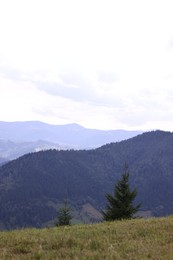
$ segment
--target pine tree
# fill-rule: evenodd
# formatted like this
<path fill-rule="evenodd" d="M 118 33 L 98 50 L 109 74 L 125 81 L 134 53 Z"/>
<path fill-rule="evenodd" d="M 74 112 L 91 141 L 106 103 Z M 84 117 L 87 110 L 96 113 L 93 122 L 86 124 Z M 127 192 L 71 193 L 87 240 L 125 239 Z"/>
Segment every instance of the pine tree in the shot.
<path fill-rule="evenodd" d="M 114 189 L 114 196 L 107 194 L 106 197 L 108 201 L 108 202 L 106 210 L 102 212 L 104 221 L 111 221 L 115 220 L 128 219 L 132 218 L 135 213 L 139 210 L 140 206 L 140 204 L 136 206 L 133 206 L 133 201 L 135 198 L 137 194 L 137 190 L 135 189 L 131 192 L 129 185 L 129 174 L 128 167 L 129 166 L 125 165 L 125 169 L 121 179 L 115 184 Z"/>
<path fill-rule="evenodd" d="M 67 201 L 65 201 L 63 207 L 61 208 L 60 209 L 57 224 L 56 222 L 56 226 L 61 226 L 70 225 L 70 224 L 72 217 L 70 213 L 71 212 L 71 208 L 68 205 Z"/>

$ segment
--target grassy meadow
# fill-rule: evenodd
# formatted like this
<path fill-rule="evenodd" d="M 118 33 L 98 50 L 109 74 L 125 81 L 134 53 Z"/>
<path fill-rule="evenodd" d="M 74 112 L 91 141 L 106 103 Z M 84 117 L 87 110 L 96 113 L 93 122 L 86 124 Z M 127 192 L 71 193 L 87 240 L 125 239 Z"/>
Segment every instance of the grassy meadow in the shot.
<path fill-rule="evenodd" d="M 169 217 L 165 218 L 137 219 L 87 225 L 75 225 L 67 227 L 61 227 L 38 229 L 27 229 L 11 231 L 6 231 L 0 232 L 0 259 L 72 259 L 139 259 L 162 259 L 169 260 L 173 259 L 173 217 Z"/>

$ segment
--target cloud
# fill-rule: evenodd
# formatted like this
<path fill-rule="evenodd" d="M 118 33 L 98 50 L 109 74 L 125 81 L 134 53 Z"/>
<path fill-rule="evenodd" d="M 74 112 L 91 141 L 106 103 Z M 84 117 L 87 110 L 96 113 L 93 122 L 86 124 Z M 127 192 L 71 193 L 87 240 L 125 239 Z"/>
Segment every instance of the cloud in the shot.
<path fill-rule="evenodd" d="M 108 71 L 104 72 L 104 71 L 100 72 L 100 80 L 98 80 L 98 73 L 82 73 L 80 70 L 79 73 L 73 71 L 67 72 L 54 72 L 46 70 L 40 71 L 33 71 L 21 70 L 10 67 L 0 67 L 0 72 L 3 77 L 9 80 L 13 80 L 15 83 L 20 82 L 32 84 L 39 90 L 44 92 L 50 95 L 60 97 L 81 103 L 82 102 L 86 102 L 86 103 L 101 107 L 123 107 L 124 103 L 123 99 L 118 93 L 118 91 L 114 91 L 115 87 L 118 90 L 118 86 L 115 85 L 117 81 L 113 73 Z M 110 81 L 108 79 L 108 74 L 112 75 Z M 112 84 L 115 80 L 114 85 Z"/>
<path fill-rule="evenodd" d="M 126 97 L 124 101 L 125 105 L 122 111 L 121 109 L 117 114 L 117 120 L 123 124 L 133 128 L 136 126 L 141 129 L 168 129 L 172 125 L 171 118 L 173 118 L 173 109 L 172 105 L 173 99 L 173 94 L 172 89 L 168 87 L 162 88 L 164 87 L 157 87 L 159 88 L 147 89 L 148 88 L 141 89 L 132 95 Z"/>
<path fill-rule="evenodd" d="M 173 35 L 168 42 L 168 46 L 167 44 L 168 50 L 172 50 L 173 48 Z"/>
<path fill-rule="evenodd" d="M 19 81 L 19 82 L 24 81 L 32 82 L 35 76 L 35 72 L 33 72 L 25 70 L 15 68 L 11 66 L 2 66 L 0 63 L 0 73 L 3 78 L 10 80 Z M 43 77 L 44 73 L 44 71 L 40 72 L 41 71 L 37 71 L 37 74 L 39 78 Z"/>
<path fill-rule="evenodd" d="M 20 71 L 16 69 L 8 68 L 1 66 L 0 67 L 0 72 L 1 74 L 4 78 L 17 80 L 21 79 L 21 73 Z"/>
<path fill-rule="evenodd" d="M 65 73 L 57 72 L 57 73 L 53 78 L 52 76 L 48 77 L 46 74 L 41 78 L 34 81 L 37 86 L 40 90 L 44 91 L 50 95 L 63 97 L 74 101 L 81 102 L 94 100 L 93 99 L 96 94 L 93 86 L 91 81 L 87 78 L 79 74 L 75 73 Z"/>
<path fill-rule="evenodd" d="M 83 86 L 84 87 L 88 87 L 86 86 L 90 85 L 90 80 L 86 77 L 81 75 L 79 71 L 79 73 L 74 73 L 70 72 L 68 73 L 60 73 L 59 76 L 60 78 L 64 83 L 65 84 L 74 86 L 79 87 Z"/>
<path fill-rule="evenodd" d="M 65 74 L 62 76 L 61 74 L 59 77 L 60 80 L 56 82 L 50 81 L 42 81 L 36 82 L 36 84 L 39 88 L 40 90 L 44 91 L 50 95 L 60 96 L 77 102 L 85 102 L 96 106 L 113 107 L 118 107 L 116 106 L 122 107 L 124 103 L 122 98 L 118 94 L 118 93 L 115 94 L 114 90 L 115 86 L 112 87 L 114 88 L 109 88 L 106 83 L 102 84 L 98 81 L 94 79 L 90 78 L 90 80 L 87 78 L 73 74 Z"/>
<path fill-rule="evenodd" d="M 143 87 L 128 90 L 121 87 L 122 82 L 118 81 L 115 83 L 105 84 L 107 83 L 96 81 L 97 77 L 90 77 L 90 81 L 84 76 L 75 74 L 74 77 L 67 73 L 61 77 L 61 73 L 55 77 L 49 73 L 25 73 L 27 80 L 23 78 L 24 71 L 13 73 L 9 73 L 8 76 L 13 75 L 13 79 L 0 79 L 1 84 L 0 88 L 1 94 L 1 120 L 29 120 L 38 120 L 50 123 L 62 124 L 75 122 L 87 127 L 106 129 L 115 129 L 119 128 L 130 129 L 145 129 L 160 128 L 161 125 L 168 129 L 172 124 L 169 119 L 173 117 L 173 110 L 172 106 L 173 98 L 173 94 L 171 86 L 167 87 L 159 86 L 155 86 L 155 88 Z"/>
<path fill-rule="evenodd" d="M 79 87 L 65 84 L 61 83 L 51 82 L 52 81 L 47 81 L 45 82 L 36 82 L 36 84 L 39 88 L 40 90 L 44 91 L 49 94 L 52 95 L 56 96 L 60 96 L 64 98 L 70 99 L 74 101 L 80 102 L 92 100 L 92 95 L 90 91 L 86 88 Z"/>
<path fill-rule="evenodd" d="M 101 82 L 103 82 L 109 84 L 114 83 L 119 80 L 119 78 L 114 72 L 102 70 L 103 71 L 99 71 L 97 72 L 98 76 L 98 80 Z"/>

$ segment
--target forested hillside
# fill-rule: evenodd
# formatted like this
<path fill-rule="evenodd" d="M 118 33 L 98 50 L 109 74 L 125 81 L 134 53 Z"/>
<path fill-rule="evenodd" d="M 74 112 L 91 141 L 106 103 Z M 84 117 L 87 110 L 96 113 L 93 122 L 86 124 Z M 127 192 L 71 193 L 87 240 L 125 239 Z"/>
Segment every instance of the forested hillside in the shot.
<path fill-rule="evenodd" d="M 54 220 L 57 215 L 58 209 L 64 199 L 68 199 L 73 210 L 74 218 L 84 221 L 93 221 L 99 219 L 99 210 L 105 208 L 105 193 L 112 191 L 114 183 L 120 177 L 125 162 L 129 165 L 130 173 L 130 183 L 132 187 L 137 187 L 138 193 L 136 202 L 142 202 L 142 210 L 150 215 L 157 216 L 161 216 L 173 214 L 173 134 L 169 132 L 157 131 L 152 131 L 118 143 L 114 143 L 106 145 L 94 150 L 64 151 L 60 151 L 52 150 L 28 154 L 8 163 L 0 168 L 0 217 L 1 229 L 29 226 L 34 226 L 39 227 L 49 222 Z"/>

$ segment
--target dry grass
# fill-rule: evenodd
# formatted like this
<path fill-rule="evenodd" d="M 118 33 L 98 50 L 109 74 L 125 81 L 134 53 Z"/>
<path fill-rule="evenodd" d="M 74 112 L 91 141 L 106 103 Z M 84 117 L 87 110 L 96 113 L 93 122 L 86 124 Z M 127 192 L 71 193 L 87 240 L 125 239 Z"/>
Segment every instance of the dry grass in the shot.
<path fill-rule="evenodd" d="M 118 259 L 155 259 L 162 259 L 169 260 L 173 259 L 173 217 L 166 218 L 138 219 L 133 220 L 112 222 L 113 223 L 105 223 L 89 225 L 76 225 L 69 227 L 64 227 L 44 229 L 28 229 L 4 232 L 0 232 L 0 259 L 72 259 Z"/>

